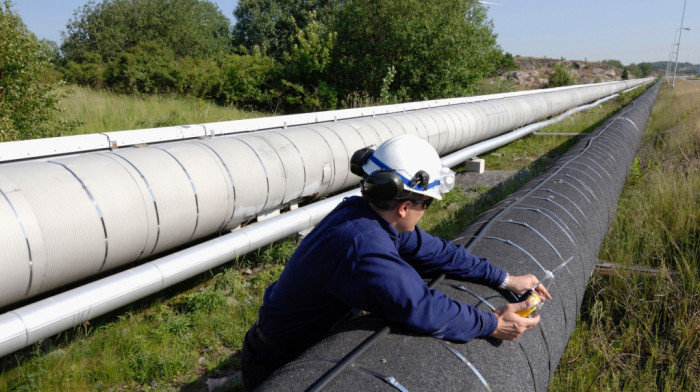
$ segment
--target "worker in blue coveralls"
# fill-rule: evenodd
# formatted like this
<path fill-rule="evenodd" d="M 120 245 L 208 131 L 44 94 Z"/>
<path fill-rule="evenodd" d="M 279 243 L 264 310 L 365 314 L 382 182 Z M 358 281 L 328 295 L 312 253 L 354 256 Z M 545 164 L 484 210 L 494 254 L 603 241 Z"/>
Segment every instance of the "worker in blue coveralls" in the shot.
<path fill-rule="evenodd" d="M 525 302 L 509 304 L 491 313 L 482 312 L 474 307 L 456 301 L 437 290 L 430 290 L 421 276 L 441 273 L 511 291 L 520 295 L 537 284 L 535 290 L 541 297 L 552 299 L 534 275 L 511 276 L 495 266 L 487 259 L 477 257 L 451 242 L 431 236 L 416 226 L 433 200 L 439 199 L 454 186 L 454 172 L 442 164 L 434 148 L 427 142 L 416 136 L 404 135 L 387 140 L 375 150 L 368 148 L 357 151 L 351 159 L 351 171 L 362 177 L 362 197 L 347 198 L 322 220 L 300 244 L 287 263 L 278 281 L 267 287 L 259 313 L 259 320 L 247 333 L 241 355 L 242 377 L 246 390 L 252 390 L 277 369 L 291 360 L 330 331 L 341 322 L 363 310 L 413 331 L 445 339 L 464 342 L 479 337 L 513 340 L 539 322 L 539 316 L 524 318 L 514 312 L 528 308 Z"/>

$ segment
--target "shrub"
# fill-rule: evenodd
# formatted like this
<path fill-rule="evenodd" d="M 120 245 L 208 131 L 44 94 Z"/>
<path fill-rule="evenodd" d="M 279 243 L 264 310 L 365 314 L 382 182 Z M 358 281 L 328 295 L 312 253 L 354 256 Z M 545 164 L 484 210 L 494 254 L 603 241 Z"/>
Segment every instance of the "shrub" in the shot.
<path fill-rule="evenodd" d="M 557 65 L 555 68 L 554 73 L 550 76 L 549 80 L 548 87 L 556 87 L 572 85 L 577 84 L 577 80 L 570 72 L 566 70 L 563 66 Z"/>
<path fill-rule="evenodd" d="M 97 88 L 103 87 L 105 83 L 105 77 L 106 67 L 102 61 L 101 56 L 97 53 L 92 52 L 86 54 L 86 60 L 80 63 L 70 60 L 67 63 L 63 70 L 64 76 L 67 82 Z"/>
<path fill-rule="evenodd" d="M 181 94 L 198 98 L 215 100 L 221 96 L 224 82 L 223 77 L 222 70 L 218 61 L 214 60 L 204 60 L 191 57 L 185 57 L 177 62 L 175 67 L 177 92 Z"/>
<path fill-rule="evenodd" d="M 136 45 L 127 51 L 122 53 L 113 61 L 108 64 L 105 74 L 106 81 L 116 91 L 126 93 L 144 93 L 149 94 L 175 92 L 177 85 L 176 80 L 175 59 L 173 51 L 154 42 L 145 42 Z"/>
<path fill-rule="evenodd" d="M 277 64 L 273 59 L 257 54 L 252 55 L 228 55 L 222 63 L 222 74 L 223 82 L 220 95 L 217 99 L 221 102 L 249 108 L 264 107 L 274 110 L 277 105 L 276 99 L 278 95 L 273 86 L 275 75 L 280 71 Z"/>

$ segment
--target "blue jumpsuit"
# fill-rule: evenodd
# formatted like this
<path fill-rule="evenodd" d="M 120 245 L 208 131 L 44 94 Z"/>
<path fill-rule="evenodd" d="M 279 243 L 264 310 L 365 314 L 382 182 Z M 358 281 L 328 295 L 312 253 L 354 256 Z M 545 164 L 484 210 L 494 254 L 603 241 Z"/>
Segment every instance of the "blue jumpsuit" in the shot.
<path fill-rule="evenodd" d="M 398 323 L 411 330 L 451 340 L 466 341 L 491 334 L 498 323 L 494 314 L 478 311 L 473 307 L 453 300 L 439 291 L 429 289 L 421 276 L 441 273 L 498 287 L 505 277 L 505 272 L 492 265 L 487 259 L 481 259 L 467 252 L 463 247 L 432 236 L 417 227 L 414 231 L 400 234 L 382 218 L 374 212 L 362 197 L 354 197 L 345 200 L 323 220 L 312 231 L 301 243 L 286 265 L 278 281 L 266 290 L 263 304 L 259 312 L 259 323 L 263 333 L 273 341 L 305 347 L 313 343 L 354 310 L 361 309 L 383 317 L 389 322 Z"/>
<path fill-rule="evenodd" d="M 277 282 L 267 288 L 259 313 L 258 332 L 269 343 L 297 353 L 320 339 L 336 325 L 360 309 L 384 317 L 388 322 L 400 324 L 409 330 L 451 340 L 464 341 L 490 335 L 498 324 L 495 315 L 480 311 L 473 307 L 453 300 L 439 291 L 429 289 L 421 276 L 443 273 L 466 280 L 479 282 L 496 287 L 505 279 L 505 272 L 491 264 L 487 259 L 478 258 L 451 242 L 431 236 L 417 226 L 413 232 L 399 233 L 374 211 L 362 197 L 352 197 L 345 200 L 323 219 L 301 243 L 287 263 Z M 243 365 L 245 383 L 246 370 Z"/>

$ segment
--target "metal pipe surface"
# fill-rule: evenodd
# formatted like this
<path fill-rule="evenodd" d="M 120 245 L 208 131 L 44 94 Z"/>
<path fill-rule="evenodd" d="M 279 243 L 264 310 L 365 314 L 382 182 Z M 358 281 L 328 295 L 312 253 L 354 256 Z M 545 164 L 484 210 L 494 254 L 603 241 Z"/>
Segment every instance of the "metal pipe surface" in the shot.
<path fill-rule="evenodd" d="M 461 232 L 454 241 L 480 257 L 487 257 L 496 265 L 513 274 L 532 273 L 540 277 L 571 259 L 549 288 L 553 298 L 540 309 L 541 323 L 512 342 L 489 339 L 476 339 L 466 343 L 453 343 L 426 336 L 415 335 L 392 325 L 392 332 L 370 348 L 344 372 L 326 384 L 326 390 L 392 391 L 396 390 L 423 391 L 430 390 L 507 391 L 515 389 L 525 391 L 546 391 L 575 325 L 585 290 L 602 242 L 613 219 L 618 199 L 659 89 L 658 83 L 570 149 L 550 168 L 478 218 Z M 305 390 L 362 341 L 384 327 L 382 320 L 369 316 L 349 321 L 277 371 L 256 390 L 260 391 Z M 487 312 L 516 300 L 513 295 L 481 285 L 446 278 L 436 288 L 453 298 Z"/>

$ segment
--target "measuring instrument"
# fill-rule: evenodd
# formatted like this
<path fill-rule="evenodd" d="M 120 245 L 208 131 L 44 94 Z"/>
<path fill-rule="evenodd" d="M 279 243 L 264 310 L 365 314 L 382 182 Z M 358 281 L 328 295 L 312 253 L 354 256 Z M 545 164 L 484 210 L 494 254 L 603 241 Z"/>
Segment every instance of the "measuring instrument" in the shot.
<path fill-rule="evenodd" d="M 540 280 L 521 297 L 527 301 L 528 307 L 515 313 L 523 317 L 529 317 L 542 306 L 543 302 L 542 298 L 534 291 L 537 286 L 541 284 L 548 290 L 556 275 L 560 273 L 573 258 L 573 256 L 551 271 L 547 270 L 545 272 L 545 276 Z"/>

